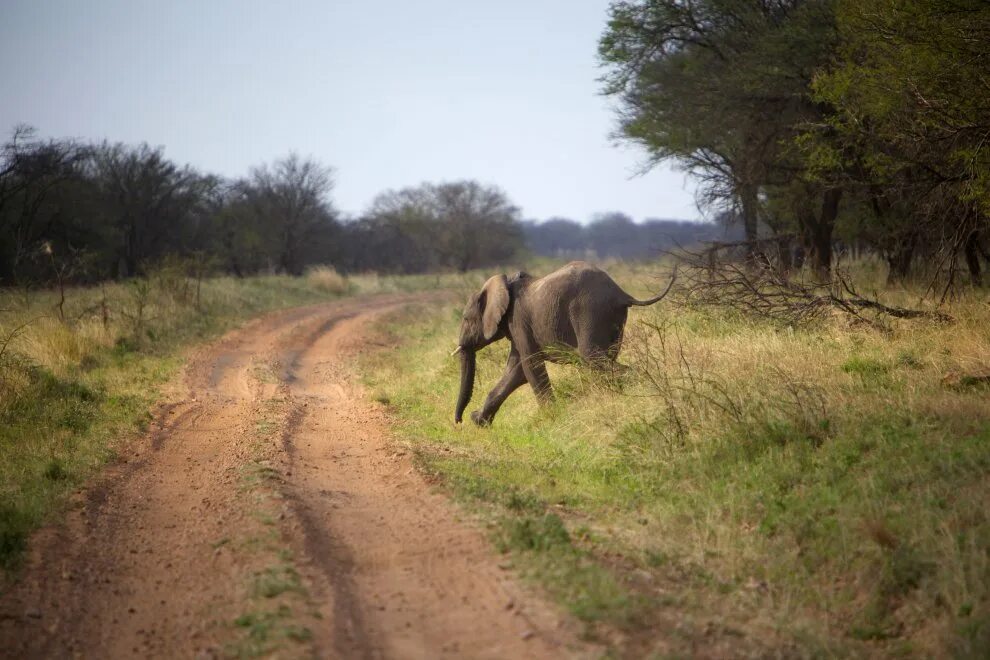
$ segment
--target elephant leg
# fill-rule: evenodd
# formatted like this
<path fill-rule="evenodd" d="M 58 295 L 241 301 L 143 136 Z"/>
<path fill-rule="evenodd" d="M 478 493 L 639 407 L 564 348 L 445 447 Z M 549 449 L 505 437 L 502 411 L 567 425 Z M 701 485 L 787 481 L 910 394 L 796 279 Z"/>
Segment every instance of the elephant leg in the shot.
<path fill-rule="evenodd" d="M 617 359 L 621 346 L 625 324 L 627 317 L 627 310 L 623 308 L 614 314 L 606 315 L 598 319 L 590 320 L 576 332 L 579 355 L 593 366 L 604 369 L 610 369 L 612 364 Z"/>
<path fill-rule="evenodd" d="M 531 386 L 540 404 L 544 404 L 549 403 L 552 399 L 552 390 L 549 378 L 543 357 L 535 354 L 532 354 L 522 359 L 522 368 L 526 379 Z"/>
<path fill-rule="evenodd" d="M 501 406 L 510 394 L 527 381 L 521 363 L 518 352 L 513 348 L 510 354 L 502 377 L 488 395 L 481 411 L 474 411 L 471 415 L 472 420 L 478 425 L 485 426 L 490 424 Z"/>

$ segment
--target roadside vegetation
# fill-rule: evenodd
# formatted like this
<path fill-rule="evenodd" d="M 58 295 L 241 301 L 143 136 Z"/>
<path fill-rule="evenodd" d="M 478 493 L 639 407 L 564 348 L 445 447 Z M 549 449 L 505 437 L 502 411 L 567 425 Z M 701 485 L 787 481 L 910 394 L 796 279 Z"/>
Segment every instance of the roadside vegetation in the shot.
<path fill-rule="evenodd" d="M 0 289 L 0 568 L 15 568 L 25 548 L 28 534 L 51 514 L 94 470 L 113 457 L 116 444 L 147 426 L 152 404 L 162 396 L 162 388 L 180 368 L 184 349 L 215 336 L 245 320 L 269 310 L 326 301 L 346 295 L 408 291 L 447 286 L 462 277 L 432 275 L 396 277 L 373 274 L 344 277 L 327 267 L 317 267 L 301 278 L 278 275 L 196 279 L 194 264 L 170 259 L 151 271 L 148 277 L 93 287 L 44 290 Z"/>
<path fill-rule="evenodd" d="M 901 655 L 977 657 L 990 647 L 990 388 L 990 311 L 980 290 L 963 291 L 942 308 L 954 322 L 890 319 L 882 329 L 836 313 L 800 326 L 690 301 L 684 289 L 679 300 L 632 312 L 621 360 L 630 370 L 608 378 L 573 365 L 550 369 L 557 401 L 541 410 L 527 387 L 510 397 L 490 429 L 451 423 L 458 385 L 458 363 L 448 356 L 456 341 L 461 304 L 409 311 L 385 324 L 395 348 L 365 358 L 364 371 L 377 399 L 389 405 L 423 467 L 489 522 L 495 546 L 587 625 L 587 632 L 629 655 L 781 651 L 801 655 Z M 877 261 L 858 262 L 852 277 L 862 289 L 878 288 L 887 305 L 917 305 L 921 292 L 910 288 L 882 289 L 886 271 Z M 478 355 L 478 386 L 470 409 L 477 408 L 503 369 L 509 344 L 500 341 Z M 661 289 L 658 268 L 613 264 L 609 272 L 634 295 Z"/>

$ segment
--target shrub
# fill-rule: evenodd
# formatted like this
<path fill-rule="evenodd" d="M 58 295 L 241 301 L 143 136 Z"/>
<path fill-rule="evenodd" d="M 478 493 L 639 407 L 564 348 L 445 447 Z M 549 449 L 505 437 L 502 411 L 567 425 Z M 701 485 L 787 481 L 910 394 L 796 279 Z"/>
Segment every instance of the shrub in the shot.
<path fill-rule="evenodd" d="M 308 283 L 314 288 L 331 294 L 340 295 L 348 292 L 350 286 L 347 278 L 341 275 L 331 266 L 317 266 L 308 270 L 306 276 Z"/>

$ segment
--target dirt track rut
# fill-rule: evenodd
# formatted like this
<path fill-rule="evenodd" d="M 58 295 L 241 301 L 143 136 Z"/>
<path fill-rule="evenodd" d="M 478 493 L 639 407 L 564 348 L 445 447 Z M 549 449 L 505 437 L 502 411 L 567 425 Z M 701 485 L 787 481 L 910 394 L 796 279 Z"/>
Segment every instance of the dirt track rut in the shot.
<path fill-rule="evenodd" d="M 131 445 L 92 485 L 80 493 L 64 520 L 37 533 L 22 580 L 0 598 L 0 654 L 12 657 L 203 657 L 274 653 L 282 657 L 373 658 L 532 658 L 585 656 L 563 616 L 516 585 L 475 525 L 459 521 L 457 510 L 425 483 L 403 448 L 389 439 L 386 415 L 358 386 L 348 358 L 369 347 L 369 330 L 373 319 L 400 306 L 437 298 L 422 293 L 350 300 L 275 313 L 252 323 L 197 352 L 168 402 L 159 407 L 147 436 Z"/>

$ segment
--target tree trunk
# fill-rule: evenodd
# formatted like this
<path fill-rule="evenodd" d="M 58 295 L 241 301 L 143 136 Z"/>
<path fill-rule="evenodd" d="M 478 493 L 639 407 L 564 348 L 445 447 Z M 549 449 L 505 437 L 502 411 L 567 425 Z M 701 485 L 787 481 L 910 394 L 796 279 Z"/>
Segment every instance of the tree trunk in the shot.
<path fill-rule="evenodd" d="M 832 264 L 832 236 L 842 193 L 841 189 L 832 188 L 825 191 L 823 195 L 822 206 L 820 215 L 814 219 L 813 225 L 810 229 L 810 243 L 812 254 L 812 266 L 822 279 L 828 277 Z"/>
<path fill-rule="evenodd" d="M 785 276 L 790 273 L 793 267 L 792 238 L 788 236 L 778 238 L 777 242 L 778 258 L 777 262 L 779 272 Z"/>
<path fill-rule="evenodd" d="M 887 281 L 888 285 L 895 284 L 904 281 L 908 276 L 914 253 L 916 240 L 914 234 L 910 234 L 899 239 L 893 248 L 885 253 L 885 258 L 888 264 L 888 276 Z"/>
<path fill-rule="evenodd" d="M 758 195 L 757 186 L 750 184 L 744 184 L 740 186 L 739 194 L 745 237 L 747 244 L 747 258 L 752 261 L 758 256 L 758 250 L 755 243 L 758 239 Z"/>
<path fill-rule="evenodd" d="M 979 232 L 973 231 L 969 236 L 964 247 L 964 252 L 966 261 L 970 274 L 972 285 L 978 287 L 982 285 L 982 277 L 981 266 L 979 258 Z"/>

